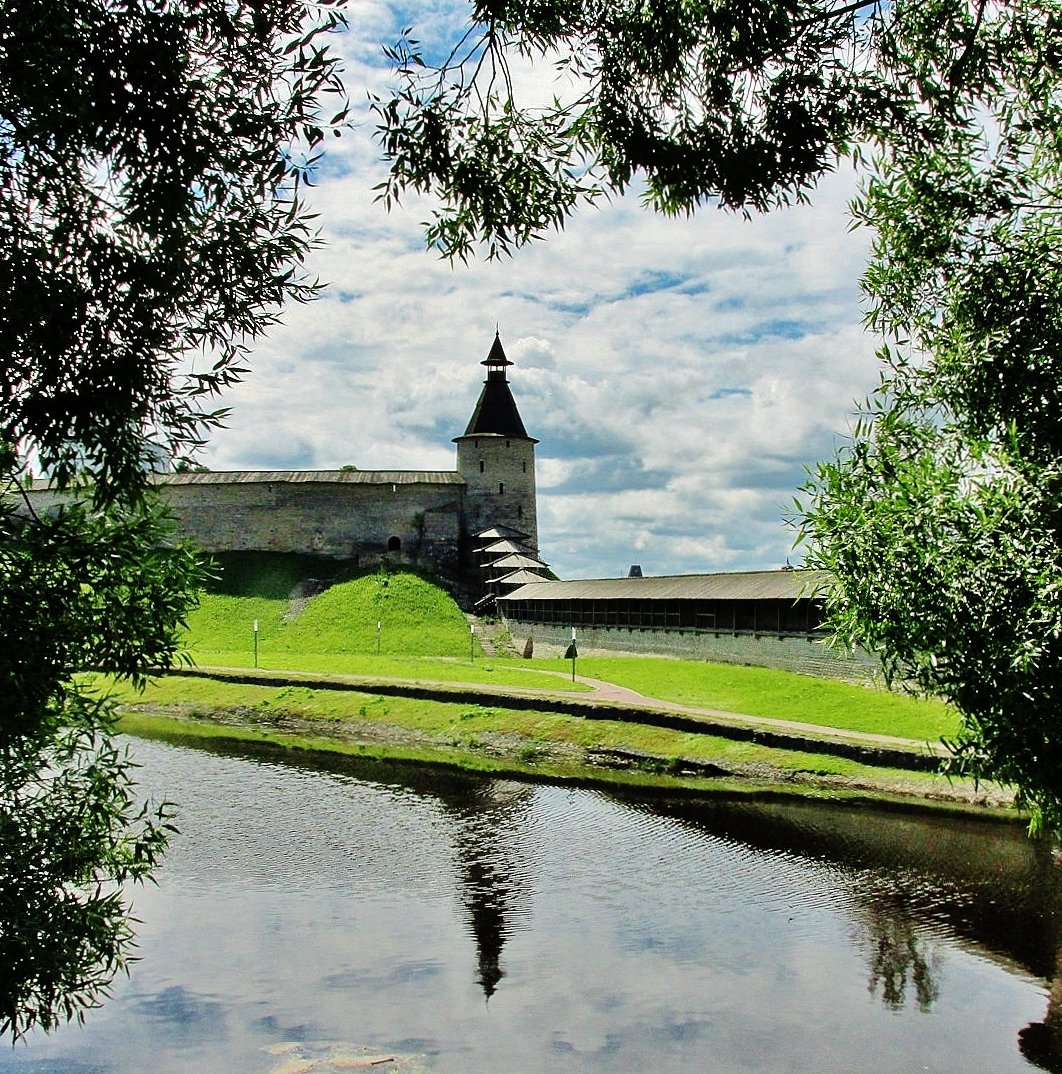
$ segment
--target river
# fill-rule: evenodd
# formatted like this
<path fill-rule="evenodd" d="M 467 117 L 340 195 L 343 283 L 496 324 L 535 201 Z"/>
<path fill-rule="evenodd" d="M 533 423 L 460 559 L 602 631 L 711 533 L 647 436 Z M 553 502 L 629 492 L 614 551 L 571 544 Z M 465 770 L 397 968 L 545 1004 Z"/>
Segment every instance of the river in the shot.
<path fill-rule="evenodd" d="M 287 755 L 270 748 L 132 740 L 144 786 L 179 803 L 180 830 L 154 885 L 134 892 L 141 958 L 87 1022 L 0 1052 L 2 1074 L 290 1074 L 358 1068 L 394 1056 L 372 1069 L 471 1074 L 682 1072 L 686 1074 L 895 1074 L 1062 1071 L 1062 981 L 1051 992 L 1062 938 L 1062 871 L 1051 851 L 1010 825 L 797 801 L 642 798 L 609 792 L 493 779 L 418 767 Z"/>

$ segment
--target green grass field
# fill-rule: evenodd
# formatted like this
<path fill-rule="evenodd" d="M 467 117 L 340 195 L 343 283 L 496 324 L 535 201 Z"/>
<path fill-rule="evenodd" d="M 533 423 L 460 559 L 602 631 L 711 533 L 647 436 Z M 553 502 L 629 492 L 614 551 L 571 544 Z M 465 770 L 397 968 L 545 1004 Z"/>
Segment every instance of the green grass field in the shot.
<path fill-rule="evenodd" d="M 653 697 L 682 704 L 809 723 L 816 725 L 930 741 L 955 734 L 959 726 L 956 712 L 938 700 L 913 697 L 902 693 L 771 669 L 645 657 L 594 657 L 578 660 L 579 673 L 622 685 Z"/>
<path fill-rule="evenodd" d="M 536 761 L 536 745 L 560 744 L 581 747 L 634 749 L 660 758 L 686 758 L 741 763 L 766 764 L 783 771 L 868 778 L 897 777 L 931 786 L 939 778 L 931 775 L 870 768 L 850 759 L 806 752 L 777 749 L 719 737 L 607 720 L 586 720 L 554 712 L 510 709 L 503 707 L 325 690 L 293 685 L 278 687 L 165 677 L 140 694 L 125 686 L 113 688 L 127 707 L 122 726 L 129 731 L 150 730 L 153 718 L 140 715 L 162 706 L 176 706 L 193 721 L 194 734 L 214 734 L 285 741 L 289 736 L 272 725 L 284 716 L 355 725 L 360 721 L 385 724 L 438 739 L 439 746 L 479 755 L 490 736 L 515 735 L 528 739 L 520 768 L 542 772 Z M 252 725 L 214 730 L 212 724 L 196 720 L 220 708 L 241 711 L 252 716 Z M 423 759 L 437 759 L 430 746 L 419 747 Z M 407 745 L 397 748 L 396 755 L 411 756 L 417 752 Z M 321 748 L 320 739 L 305 748 Z M 365 747 L 341 747 L 363 753 Z M 387 754 L 373 746 L 373 752 Z"/>
<path fill-rule="evenodd" d="M 574 691 L 587 689 L 570 681 L 569 665 L 561 659 L 487 659 L 460 611 L 447 592 L 410 573 L 376 574 L 344 579 L 341 566 L 299 557 L 247 553 L 220 557 L 221 574 L 189 619 L 186 644 L 195 663 L 208 666 L 250 667 L 254 659 L 253 621 L 258 620 L 258 665 L 267 669 Z M 632 688 L 647 697 L 699 707 L 934 742 L 954 734 L 959 724 L 955 713 L 939 701 L 918 699 L 899 693 L 776 670 L 661 658 L 593 656 L 578 659 L 577 673 Z M 302 578 L 321 575 L 331 568 L 336 584 L 307 603 L 298 617 L 286 622 L 292 588 Z"/>
<path fill-rule="evenodd" d="M 309 601 L 295 619 L 284 621 L 291 607 L 288 597 L 303 570 L 314 569 L 319 575 L 321 566 L 305 567 L 293 557 L 259 557 L 264 565 L 259 585 L 250 578 L 251 565 L 244 557 L 236 561 L 233 572 L 228 561 L 221 562 L 222 574 L 217 588 L 202 595 L 200 606 L 189 616 L 187 641 L 194 658 L 218 653 L 253 654 L 253 622 L 258 621 L 259 654 L 286 655 L 367 656 L 376 654 L 410 656 L 467 656 L 469 652 L 469 625 L 453 600 L 441 589 L 411 573 L 379 573 L 341 581 Z"/>

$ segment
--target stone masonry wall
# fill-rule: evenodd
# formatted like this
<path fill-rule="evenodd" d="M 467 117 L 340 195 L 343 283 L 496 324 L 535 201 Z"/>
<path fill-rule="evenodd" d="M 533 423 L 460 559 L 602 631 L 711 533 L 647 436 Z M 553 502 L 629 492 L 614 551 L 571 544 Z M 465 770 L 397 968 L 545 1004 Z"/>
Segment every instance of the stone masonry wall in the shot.
<path fill-rule="evenodd" d="M 466 511 L 469 532 L 474 533 L 493 525 L 503 525 L 527 534 L 532 548 L 538 548 L 534 444 L 529 440 L 482 434 L 458 438 L 458 469 L 467 484 Z"/>
<path fill-rule="evenodd" d="M 349 559 L 374 556 L 388 551 L 388 542 L 397 538 L 403 558 L 456 561 L 460 522 L 460 489 L 453 486 L 279 482 L 218 485 L 165 485 L 164 496 L 176 516 L 181 530 L 204 548 L 213 551 L 252 550 L 303 552 Z"/>
<path fill-rule="evenodd" d="M 668 656 L 716 662 L 768 667 L 861 683 L 871 681 L 878 666 L 867 653 L 847 655 L 828 650 L 820 639 L 804 635 L 790 636 L 720 633 L 707 631 L 580 627 L 576 629 L 579 655 L 627 654 Z M 554 624 L 539 624 L 505 620 L 517 650 L 523 651 L 528 636 L 532 636 L 535 656 L 561 656 L 571 641 L 571 628 Z"/>
<path fill-rule="evenodd" d="M 208 552 L 249 550 L 304 553 L 356 560 L 369 567 L 384 555 L 447 573 L 457 569 L 463 485 L 416 483 L 408 484 L 269 481 L 162 485 L 160 491 L 175 517 L 179 531 Z M 46 510 L 62 498 L 47 489 L 30 493 L 35 509 Z M 396 537 L 400 549 L 388 550 Z"/>

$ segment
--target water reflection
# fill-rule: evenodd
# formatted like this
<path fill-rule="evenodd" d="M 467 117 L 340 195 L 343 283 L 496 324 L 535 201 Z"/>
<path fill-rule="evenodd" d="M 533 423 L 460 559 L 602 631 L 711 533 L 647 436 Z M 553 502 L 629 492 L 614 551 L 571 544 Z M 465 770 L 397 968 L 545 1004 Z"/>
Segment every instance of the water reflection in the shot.
<path fill-rule="evenodd" d="M 1042 1021 L 1031 1023 L 1019 1032 L 1020 1053 L 1031 1063 L 1050 1074 L 1062 1074 L 1062 951 L 1057 957 L 1056 970 L 1050 988 L 1046 1013 Z"/>
<path fill-rule="evenodd" d="M 177 739 L 200 751 L 257 762 L 280 763 L 293 771 L 336 775 L 376 784 L 430 803 L 442 821 L 443 833 L 454 852 L 455 892 L 464 911 L 466 927 L 476 949 L 477 982 L 488 1001 L 505 975 L 502 956 L 506 940 L 530 912 L 532 891 L 530 868 L 534 841 L 529 807 L 535 792 L 534 784 L 487 778 L 468 772 L 323 754 L 290 754 L 267 745 L 187 740 Z M 341 989 L 352 982 L 341 976 L 332 976 L 328 986 Z M 430 973 L 430 967 L 418 966 L 403 968 L 403 975 Z"/>
<path fill-rule="evenodd" d="M 902 909 L 893 914 L 884 913 L 880 907 L 872 906 L 867 909 L 866 922 L 873 938 L 868 989 L 874 996 L 879 993 L 886 1006 L 894 1010 L 902 1009 L 907 1001 L 909 985 L 913 987 L 917 1008 L 923 1013 L 927 1013 L 939 995 L 940 987 L 936 979 L 936 972 L 939 967 L 939 957 L 930 942 L 918 932 L 912 916 Z"/>
<path fill-rule="evenodd" d="M 406 788 L 437 799 L 451 824 L 451 835 L 456 854 L 460 897 L 477 950 L 477 981 L 488 1001 L 505 975 L 502 966 L 502 950 L 519 917 L 529 913 L 531 890 L 526 864 L 530 805 L 534 792 L 532 785 L 504 780 L 487 780 L 451 774 L 444 781 L 422 769 L 412 769 L 400 777 Z"/>
<path fill-rule="evenodd" d="M 1018 965 L 1035 977 L 1053 978 L 1062 934 L 1062 884 L 1050 844 L 1027 839 L 1018 826 L 963 818 L 889 812 L 864 806 L 821 805 L 802 801 L 764 803 L 704 802 L 696 804 L 668 801 L 647 807 L 682 820 L 686 824 L 781 857 L 797 856 L 838 869 L 844 883 L 864 908 L 872 933 L 887 946 L 891 942 L 882 925 L 902 931 L 914 922 L 923 934 L 944 933 L 987 953 L 1006 965 Z"/>
<path fill-rule="evenodd" d="M 464 803 L 452 807 L 455 821 L 454 841 L 460 866 L 461 894 L 477 949 L 478 981 L 487 999 L 493 995 L 504 974 L 501 961 L 502 949 L 518 914 L 527 912 L 529 889 L 521 865 L 521 856 L 514 852 L 514 841 L 528 820 L 528 804 L 533 792 L 529 786 L 495 780 L 481 787 Z"/>
<path fill-rule="evenodd" d="M 345 1042 L 341 1054 L 420 1054 L 418 1069 L 468 1074 L 545 1074 L 561 1068 L 606 1074 L 658 1068 L 721 1074 L 815 1070 L 821 1072 L 993 1071 L 1058 1070 L 1061 984 L 1046 995 L 1045 980 L 1061 980 L 1059 878 L 1048 850 L 1012 827 L 793 801 L 655 798 L 523 784 L 462 773 L 220 745 L 186 750 L 144 743 L 145 776 L 184 801 L 183 831 L 163 872 L 159 894 L 145 901 L 145 961 L 111 1007 L 82 1037 L 60 1036 L 0 1062 L 0 1072 L 21 1071 L 65 1055 L 66 1066 L 116 1074 L 213 1069 L 266 1074 L 278 1055 L 340 1055 L 324 1041 Z M 292 1040 L 308 1042 L 298 1053 L 275 1051 Z"/>

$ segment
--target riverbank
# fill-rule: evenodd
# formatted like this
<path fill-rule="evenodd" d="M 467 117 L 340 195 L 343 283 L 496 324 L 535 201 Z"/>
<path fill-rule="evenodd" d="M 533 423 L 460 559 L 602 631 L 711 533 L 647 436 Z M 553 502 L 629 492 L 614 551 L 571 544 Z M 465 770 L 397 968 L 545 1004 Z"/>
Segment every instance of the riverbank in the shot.
<path fill-rule="evenodd" d="M 582 679 L 580 693 L 552 688 L 548 679 L 538 688 L 232 668 L 194 668 L 163 676 L 142 696 L 123 694 L 123 729 L 144 736 L 232 738 L 293 748 L 433 763 L 542 780 L 635 785 L 648 791 L 799 796 L 869 801 L 911 809 L 959 810 L 1021 820 L 1004 789 L 945 779 L 936 773 L 943 748 L 909 739 L 663 702 L 599 680 Z"/>

